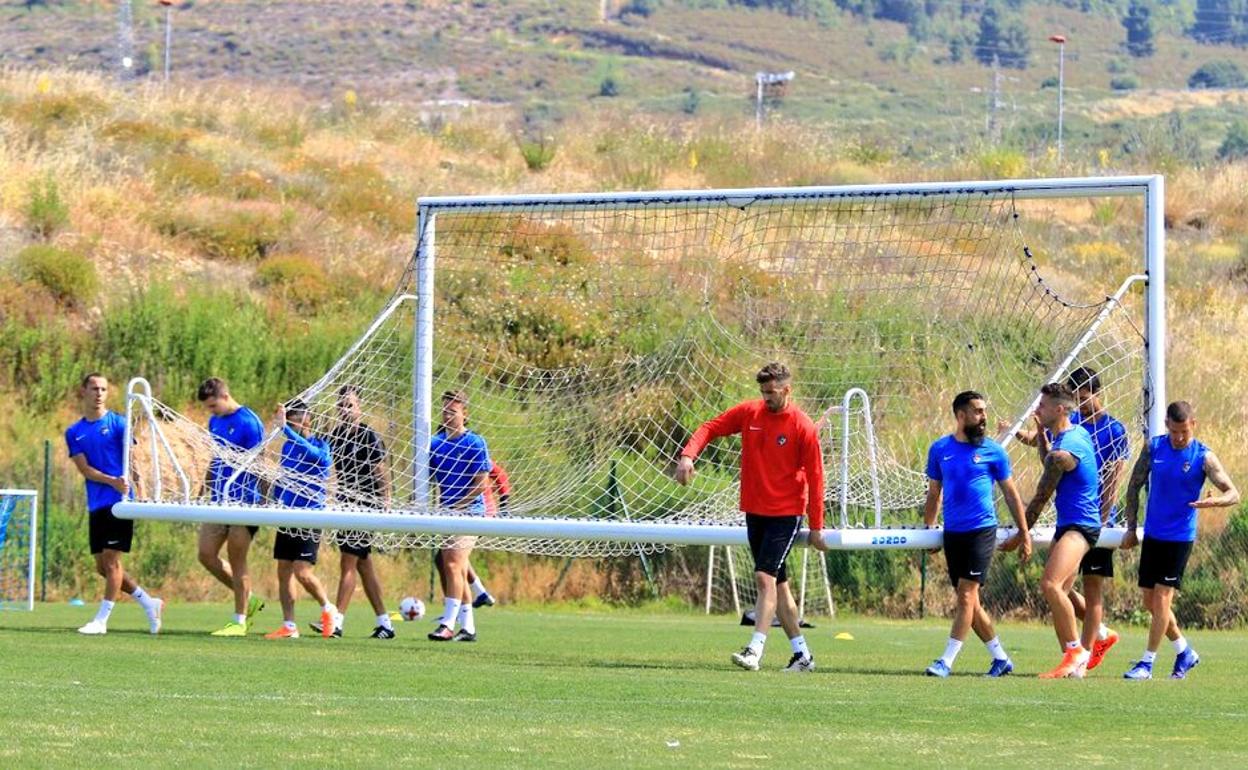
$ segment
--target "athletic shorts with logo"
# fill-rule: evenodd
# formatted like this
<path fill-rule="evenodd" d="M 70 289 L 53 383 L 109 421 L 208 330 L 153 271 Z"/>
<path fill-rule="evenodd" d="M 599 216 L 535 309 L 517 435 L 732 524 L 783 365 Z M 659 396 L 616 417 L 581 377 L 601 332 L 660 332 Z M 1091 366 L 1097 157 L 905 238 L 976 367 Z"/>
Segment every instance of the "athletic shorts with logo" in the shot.
<path fill-rule="evenodd" d="M 1090 548 L 1094 548 L 1099 540 L 1102 531 L 1100 527 L 1093 527 L 1077 525 L 1067 525 L 1056 528 L 1052 542 L 1055 544 L 1061 540 L 1067 532 L 1072 531 L 1078 532 L 1088 544 Z"/>
<path fill-rule="evenodd" d="M 1145 536 L 1142 543 L 1139 565 L 1139 576 L 1138 585 L 1142 588 L 1153 588 L 1159 585 L 1168 586 L 1177 589 L 1181 587 L 1181 583 L 1193 544 L 1191 541 L 1164 541 Z"/>
<path fill-rule="evenodd" d="M 956 588 L 960 579 L 972 580 L 983 586 L 997 545 L 997 526 L 989 526 L 964 532 L 945 532 L 943 538 L 945 555 L 951 584 Z"/>
<path fill-rule="evenodd" d="M 768 516 L 746 513 L 747 536 L 756 571 L 775 576 L 777 584 L 787 582 L 786 559 L 801 528 L 802 516 Z"/>
<path fill-rule="evenodd" d="M 302 561 L 312 564 L 316 564 L 320 541 L 320 532 L 316 530 L 294 530 L 305 536 L 293 535 L 285 531 L 277 532 L 274 539 L 273 554 L 274 559 L 289 561 Z"/>
<path fill-rule="evenodd" d="M 99 555 L 104 549 L 127 553 L 131 551 L 134 524 L 133 520 L 116 518 L 112 512 L 113 505 L 109 505 L 89 512 L 89 545 L 91 555 Z"/>
<path fill-rule="evenodd" d="M 341 553 L 354 556 L 361 560 L 368 559 L 372 550 L 372 537 L 370 533 L 362 531 L 340 531 L 335 534 L 334 539 Z"/>
<path fill-rule="evenodd" d="M 1105 548 L 1092 548 L 1083 558 L 1080 565 L 1080 574 L 1084 576 L 1093 576 L 1107 578 L 1114 577 L 1113 556 L 1114 550 Z"/>

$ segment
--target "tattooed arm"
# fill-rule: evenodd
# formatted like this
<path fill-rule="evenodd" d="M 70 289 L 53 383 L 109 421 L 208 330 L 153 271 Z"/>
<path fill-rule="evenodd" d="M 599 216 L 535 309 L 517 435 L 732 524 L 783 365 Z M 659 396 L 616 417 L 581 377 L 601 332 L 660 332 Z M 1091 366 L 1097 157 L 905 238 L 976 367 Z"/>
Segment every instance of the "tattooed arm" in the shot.
<path fill-rule="evenodd" d="M 1136 532 L 1138 519 L 1139 499 L 1140 492 L 1147 483 L 1151 462 L 1150 449 L 1147 443 L 1143 447 L 1131 474 L 1127 488 L 1124 512 L 1127 530 L 1120 546 L 1124 550 L 1129 549 L 1138 543 Z"/>
<path fill-rule="evenodd" d="M 1073 469 L 1077 466 L 1078 460 L 1071 454 L 1063 450 L 1057 450 L 1047 454 L 1044 459 L 1044 471 L 1037 485 L 1036 491 L 1026 509 L 1026 522 L 1028 529 L 1032 528 L 1039 516 L 1053 495 L 1064 473 Z"/>
<path fill-rule="evenodd" d="M 1214 452 L 1210 451 L 1205 455 L 1204 469 L 1211 484 L 1217 488 L 1222 494 L 1217 496 L 1209 496 L 1191 503 L 1191 507 L 1198 508 L 1228 507 L 1237 505 L 1240 500 L 1240 494 Z"/>

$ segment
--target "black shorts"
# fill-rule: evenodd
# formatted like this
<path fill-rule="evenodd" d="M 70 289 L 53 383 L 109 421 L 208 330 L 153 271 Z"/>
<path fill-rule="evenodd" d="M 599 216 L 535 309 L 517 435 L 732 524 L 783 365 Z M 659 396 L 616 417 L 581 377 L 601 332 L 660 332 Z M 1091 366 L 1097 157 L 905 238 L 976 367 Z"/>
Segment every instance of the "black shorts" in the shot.
<path fill-rule="evenodd" d="M 320 532 L 315 530 L 299 530 L 309 537 L 302 537 L 283 531 L 278 531 L 275 536 L 273 550 L 273 559 L 289 561 L 302 561 L 316 565 L 319 548 Z"/>
<path fill-rule="evenodd" d="M 746 518 L 747 535 L 756 571 L 775 576 L 777 584 L 787 582 L 786 559 L 801 528 L 802 516 L 769 516 L 747 513 Z"/>
<path fill-rule="evenodd" d="M 133 520 L 116 518 L 112 512 L 112 504 L 89 512 L 89 546 L 91 555 L 99 555 L 104 549 L 127 553 L 131 551 L 134 524 Z"/>
<path fill-rule="evenodd" d="M 1092 527 L 1076 525 L 1061 526 L 1056 528 L 1052 542 L 1055 544 L 1061 540 L 1065 533 L 1072 530 L 1077 532 L 1082 535 L 1087 542 L 1090 548 L 1095 548 L 1102 531 L 1101 527 Z"/>
<path fill-rule="evenodd" d="M 1142 543 L 1139 564 L 1139 576 L 1138 585 L 1142 588 L 1153 588 L 1158 585 L 1180 588 L 1187 562 L 1190 556 L 1193 543 L 1189 541 L 1164 541 L 1145 536 Z"/>
<path fill-rule="evenodd" d="M 1114 577 L 1113 558 L 1114 550 L 1105 548 L 1092 548 L 1083 558 L 1080 565 L 1080 574 L 1084 576 L 1091 576 L 1105 578 L 1110 578 Z"/>
<path fill-rule="evenodd" d="M 956 588 L 960 579 L 973 580 L 982 586 L 985 582 L 992 558 L 997 546 L 997 526 L 991 526 L 963 532 L 945 532 L 943 537 L 944 543 L 944 552 L 951 584 Z"/>
<path fill-rule="evenodd" d="M 368 559 L 372 551 L 371 538 L 368 533 L 359 531 L 342 531 L 335 534 L 335 541 L 341 553 L 354 556 L 362 560 Z M 371 544 L 359 545 L 362 539 Z"/>

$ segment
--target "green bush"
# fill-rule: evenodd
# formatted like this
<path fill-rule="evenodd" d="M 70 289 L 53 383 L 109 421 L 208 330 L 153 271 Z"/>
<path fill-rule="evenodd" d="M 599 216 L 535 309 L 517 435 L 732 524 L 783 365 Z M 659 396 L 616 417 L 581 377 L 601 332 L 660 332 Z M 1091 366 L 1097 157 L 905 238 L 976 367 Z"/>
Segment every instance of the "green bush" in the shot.
<path fill-rule="evenodd" d="M 41 180 L 33 181 L 30 186 L 28 200 L 25 213 L 29 229 L 35 236 L 45 240 L 49 239 L 69 222 L 69 208 L 61 197 L 57 183 L 50 175 Z"/>
<path fill-rule="evenodd" d="M 302 309 L 314 309 L 322 304 L 329 296 L 331 287 L 324 270 L 320 264 L 307 256 L 291 254 L 269 256 L 257 267 L 256 276 L 258 283 L 276 293 L 295 306 Z"/>
<path fill-rule="evenodd" d="M 556 153 L 556 146 L 552 138 L 545 137 L 537 140 L 523 139 L 519 141 L 519 149 L 528 169 L 532 171 L 543 171 L 552 163 Z"/>
<path fill-rule="evenodd" d="M 1128 74 L 1115 77 L 1110 79 L 1110 86 L 1113 91 L 1127 91 L 1134 90 L 1139 87 L 1139 80 L 1133 75 Z"/>
<path fill-rule="evenodd" d="M 221 186 L 223 177 L 220 168 L 211 160 L 188 153 L 175 153 L 163 157 L 154 165 L 153 170 L 157 185 L 167 190 L 194 190 L 208 192 L 214 191 Z"/>
<path fill-rule="evenodd" d="M 293 214 L 288 210 L 257 202 L 228 204 L 210 200 L 199 205 L 164 209 L 153 214 L 153 222 L 159 232 L 169 236 L 189 238 L 207 257 L 232 261 L 254 261 L 264 259 L 287 234 Z"/>
<path fill-rule="evenodd" d="M 1212 88 L 1239 88 L 1248 85 L 1248 80 L 1240 67 L 1236 62 L 1229 60 L 1213 60 L 1206 63 L 1196 70 L 1188 81 L 1189 88 L 1195 89 Z"/>
<path fill-rule="evenodd" d="M 1228 128 L 1226 135 L 1219 148 L 1217 155 L 1218 159 L 1230 161 L 1248 158 L 1248 121 L 1240 119 L 1232 122 Z"/>
<path fill-rule="evenodd" d="M 16 257 L 17 269 L 24 279 L 35 281 L 44 287 L 60 301 L 70 305 L 81 305 L 95 298 L 98 288 L 98 279 L 94 265 L 90 260 L 78 253 L 43 244 L 35 244 L 22 249 Z"/>

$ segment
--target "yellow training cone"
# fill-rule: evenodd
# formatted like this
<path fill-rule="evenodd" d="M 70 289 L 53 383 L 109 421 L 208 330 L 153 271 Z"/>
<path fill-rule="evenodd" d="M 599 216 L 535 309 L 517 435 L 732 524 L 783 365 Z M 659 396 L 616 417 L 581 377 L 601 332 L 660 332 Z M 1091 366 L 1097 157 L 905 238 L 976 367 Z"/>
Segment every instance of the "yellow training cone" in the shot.
<path fill-rule="evenodd" d="M 850 633 L 846 632 L 841 632 L 837 634 L 833 637 L 837 640 L 847 640 L 851 641 L 855 639 Z"/>

